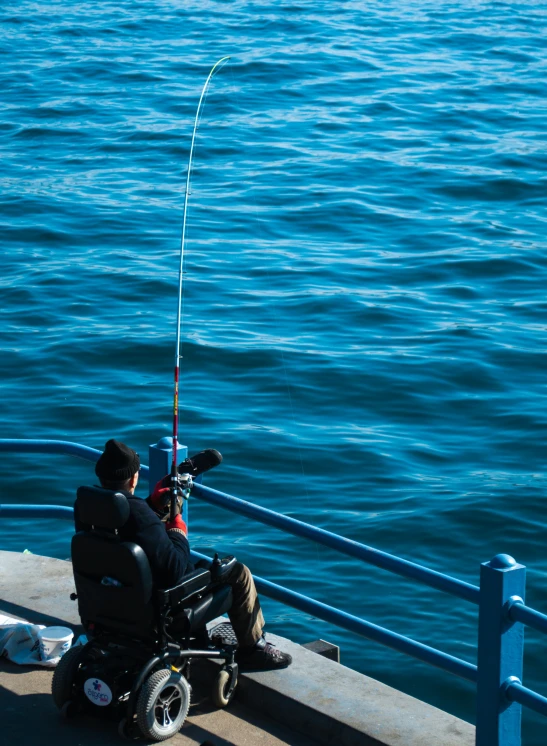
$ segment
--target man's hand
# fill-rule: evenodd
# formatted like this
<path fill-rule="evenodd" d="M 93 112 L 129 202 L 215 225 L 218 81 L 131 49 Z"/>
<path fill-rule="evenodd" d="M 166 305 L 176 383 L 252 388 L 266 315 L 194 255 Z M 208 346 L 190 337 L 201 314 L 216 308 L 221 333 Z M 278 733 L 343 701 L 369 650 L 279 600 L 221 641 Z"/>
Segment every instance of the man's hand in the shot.
<path fill-rule="evenodd" d="M 169 533 L 171 531 L 180 532 L 187 536 L 187 529 L 186 525 L 181 516 L 180 513 L 177 513 L 174 520 L 168 520 L 166 523 L 166 529 Z"/>
<path fill-rule="evenodd" d="M 171 475 L 166 475 L 163 479 L 158 481 L 150 498 L 150 503 L 153 509 L 163 521 L 169 516 L 171 495 Z M 182 497 L 177 486 L 177 494 L 175 514 L 181 514 Z"/>
<path fill-rule="evenodd" d="M 177 494 L 176 502 L 175 506 L 174 515 L 177 516 L 181 514 L 182 512 L 182 496 L 179 494 Z M 170 510 L 170 506 L 168 506 L 169 511 Z"/>
<path fill-rule="evenodd" d="M 170 484 L 171 477 L 168 475 L 158 481 L 150 497 L 150 502 L 152 507 L 158 514 L 162 515 L 167 511 L 169 507 L 171 491 Z"/>
<path fill-rule="evenodd" d="M 166 475 L 162 480 L 158 481 L 150 498 L 150 502 L 153 509 L 165 524 L 166 530 L 182 533 L 187 537 L 187 527 L 181 516 L 182 506 L 182 496 L 178 490 L 175 508 L 175 516 L 173 520 L 170 519 L 171 483 L 171 475 Z"/>

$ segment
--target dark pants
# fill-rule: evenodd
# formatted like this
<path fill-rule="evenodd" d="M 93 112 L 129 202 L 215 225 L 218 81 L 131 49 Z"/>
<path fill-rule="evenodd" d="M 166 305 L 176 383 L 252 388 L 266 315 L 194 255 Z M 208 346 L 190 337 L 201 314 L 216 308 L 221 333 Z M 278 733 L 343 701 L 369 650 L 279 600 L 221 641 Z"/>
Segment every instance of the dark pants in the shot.
<path fill-rule="evenodd" d="M 232 587 L 232 604 L 228 614 L 240 647 L 252 646 L 261 636 L 263 627 L 265 623 L 253 578 L 249 568 L 237 561 L 223 582 Z M 184 625 L 184 620 L 178 620 L 176 615 L 170 628 L 172 633 L 176 634 L 183 631 Z"/>
<path fill-rule="evenodd" d="M 253 578 L 249 568 L 237 561 L 224 582 L 232 587 L 233 602 L 228 614 L 240 647 L 252 646 L 260 637 L 265 623 Z"/>

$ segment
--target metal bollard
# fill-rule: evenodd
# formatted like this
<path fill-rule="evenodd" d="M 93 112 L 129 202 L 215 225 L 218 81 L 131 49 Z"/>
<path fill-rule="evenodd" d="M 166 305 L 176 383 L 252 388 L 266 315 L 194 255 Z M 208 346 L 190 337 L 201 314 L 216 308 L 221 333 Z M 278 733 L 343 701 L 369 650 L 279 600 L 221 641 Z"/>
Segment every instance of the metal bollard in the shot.
<path fill-rule="evenodd" d="M 521 746 L 521 705 L 506 698 L 504 684 L 511 677 L 522 679 L 524 641 L 524 627 L 521 623 L 511 621 L 507 612 L 517 598 L 524 600 L 526 567 L 519 564 L 509 555 L 499 554 L 489 562 L 482 563 L 480 581 L 478 662 L 476 737 L 476 746 Z"/>
<path fill-rule="evenodd" d="M 154 488 L 155 484 L 166 475 L 171 472 L 173 440 L 172 437 L 167 436 L 160 439 L 157 443 L 149 446 L 149 487 L 150 493 Z M 188 450 L 186 446 L 177 444 L 177 460 L 180 462 L 187 458 L 188 454 Z M 188 500 L 183 500 L 182 517 L 188 528 Z"/>

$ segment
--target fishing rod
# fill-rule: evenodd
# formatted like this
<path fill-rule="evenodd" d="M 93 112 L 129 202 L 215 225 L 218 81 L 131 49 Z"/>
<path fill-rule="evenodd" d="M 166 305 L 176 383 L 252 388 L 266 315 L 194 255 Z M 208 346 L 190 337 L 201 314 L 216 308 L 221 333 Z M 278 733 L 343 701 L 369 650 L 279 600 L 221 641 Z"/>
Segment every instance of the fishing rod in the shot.
<path fill-rule="evenodd" d="M 177 499 L 179 491 L 179 480 L 177 466 L 178 420 L 179 372 L 181 324 L 181 316 L 183 289 L 183 267 L 188 199 L 190 191 L 190 182 L 195 138 L 199 123 L 199 118 L 203 100 L 211 79 L 223 63 L 231 58 L 227 56 L 217 61 L 211 69 L 202 89 L 196 112 L 192 136 L 187 172 L 180 252 L 179 279 L 176 348 L 175 358 L 174 381 L 173 435 L 173 456 L 171 474 L 170 520 L 174 520 L 176 515 Z M 185 489 L 183 485 L 182 495 L 187 498 L 189 493 L 188 484 Z"/>

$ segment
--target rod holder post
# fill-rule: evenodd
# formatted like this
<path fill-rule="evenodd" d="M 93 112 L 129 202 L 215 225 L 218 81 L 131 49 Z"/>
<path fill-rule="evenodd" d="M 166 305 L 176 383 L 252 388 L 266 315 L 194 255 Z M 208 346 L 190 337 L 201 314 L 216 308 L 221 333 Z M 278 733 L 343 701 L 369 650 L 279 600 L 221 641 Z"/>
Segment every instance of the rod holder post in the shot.
<path fill-rule="evenodd" d="M 152 492 L 156 483 L 165 476 L 171 472 L 173 448 L 173 437 L 167 436 L 162 438 L 155 444 L 149 445 L 149 491 Z M 177 443 L 177 458 L 179 462 L 187 458 L 188 452 L 188 447 Z M 188 527 L 188 501 L 183 499 L 182 517 Z"/>
<path fill-rule="evenodd" d="M 509 555 L 499 554 L 490 561 L 481 564 L 480 585 L 477 701 L 476 736 L 476 746 L 521 746 L 521 705 L 508 699 L 504 694 L 503 684 L 512 675 L 522 680 L 524 644 L 524 626 L 518 622 L 514 622 L 509 618 L 508 611 L 511 604 L 511 597 L 518 596 L 524 601 L 526 567 L 519 564 Z"/>

